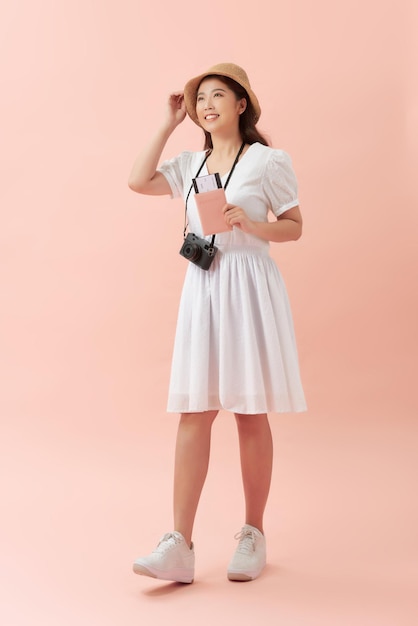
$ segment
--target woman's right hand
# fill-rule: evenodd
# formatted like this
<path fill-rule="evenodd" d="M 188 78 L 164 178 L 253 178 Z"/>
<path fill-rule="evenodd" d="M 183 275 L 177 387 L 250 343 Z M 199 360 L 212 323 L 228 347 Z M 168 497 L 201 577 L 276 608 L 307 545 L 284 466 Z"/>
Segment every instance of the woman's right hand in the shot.
<path fill-rule="evenodd" d="M 144 147 L 136 159 L 129 177 L 128 185 L 132 190 L 142 194 L 155 195 L 163 195 L 171 193 L 171 189 L 167 180 L 163 174 L 157 170 L 161 155 L 168 139 L 176 127 L 185 119 L 186 113 L 183 91 L 171 93 L 166 104 L 166 112 L 165 119 L 155 135 L 151 140 L 149 144 Z"/>
<path fill-rule="evenodd" d="M 186 107 L 184 99 L 184 95 L 182 91 L 175 92 L 170 95 L 167 104 L 167 120 L 169 124 L 175 127 L 182 123 L 186 116 Z"/>

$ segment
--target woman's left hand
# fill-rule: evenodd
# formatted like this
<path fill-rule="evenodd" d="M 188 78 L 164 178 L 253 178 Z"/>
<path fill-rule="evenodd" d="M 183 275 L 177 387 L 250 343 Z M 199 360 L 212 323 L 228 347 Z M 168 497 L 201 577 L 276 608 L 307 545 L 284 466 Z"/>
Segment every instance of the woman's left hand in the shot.
<path fill-rule="evenodd" d="M 251 233 L 253 228 L 253 223 L 242 208 L 238 206 L 230 204 L 226 204 L 223 210 L 224 215 L 226 223 L 231 226 L 235 226 L 239 228 L 246 233 Z"/>

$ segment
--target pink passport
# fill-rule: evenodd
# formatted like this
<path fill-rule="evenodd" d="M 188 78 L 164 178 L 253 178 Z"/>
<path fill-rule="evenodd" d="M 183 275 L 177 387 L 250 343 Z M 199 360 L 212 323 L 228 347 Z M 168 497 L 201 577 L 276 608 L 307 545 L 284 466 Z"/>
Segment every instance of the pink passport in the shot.
<path fill-rule="evenodd" d="M 195 194 L 195 199 L 204 235 L 209 235 L 232 230 L 232 227 L 226 224 L 222 210 L 227 202 L 223 187 L 209 191 Z"/>

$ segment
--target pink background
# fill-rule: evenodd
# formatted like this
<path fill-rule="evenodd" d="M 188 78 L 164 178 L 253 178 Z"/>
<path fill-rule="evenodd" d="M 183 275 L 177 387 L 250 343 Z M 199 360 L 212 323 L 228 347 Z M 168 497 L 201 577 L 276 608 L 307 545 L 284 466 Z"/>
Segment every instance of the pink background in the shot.
<path fill-rule="evenodd" d="M 91 0 L 53 3 L 16 0 L 0 7 L 1 90 L 0 365 L 1 456 L 0 621 L 3 626 L 165 623 L 214 625 L 280 623 L 289 626 L 410 626 L 417 624 L 418 559 L 417 454 L 417 191 L 418 149 L 417 2 L 403 1 L 261 0 L 252 6 L 234 1 L 157 3 Z M 291 296 L 309 413 L 271 417 L 276 449 L 273 483 L 266 521 L 270 563 L 264 576 L 249 586 L 228 583 L 225 572 L 244 511 L 233 417 L 223 412 L 215 424 L 212 461 L 196 524 L 196 584 L 184 588 L 132 575 L 131 560 L 150 549 L 171 524 L 171 483 L 176 417 L 164 413 L 175 319 L 185 263 L 179 255 L 184 210 L 180 201 L 141 197 L 128 190 L 127 179 L 135 155 L 160 120 L 166 96 L 192 76 L 223 60 L 244 65 L 264 110 L 258 127 L 293 156 L 306 228 L 301 241 L 272 247 Z M 188 119 L 170 140 L 164 156 L 202 146 L 200 130 Z"/>

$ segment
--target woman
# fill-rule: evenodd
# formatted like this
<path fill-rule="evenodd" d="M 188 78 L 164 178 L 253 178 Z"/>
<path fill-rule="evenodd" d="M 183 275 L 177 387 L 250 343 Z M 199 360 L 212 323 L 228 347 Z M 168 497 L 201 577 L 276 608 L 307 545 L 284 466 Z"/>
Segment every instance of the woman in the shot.
<path fill-rule="evenodd" d="M 215 245 L 218 249 L 208 270 L 189 261 L 180 304 L 169 392 L 168 411 L 181 413 L 176 444 L 174 488 L 174 531 L 164 535 L 153 553 L 134 562 L 135 573 L 162 579 L 190 583 L 194 577 L 193 523 L 208 467 L 212 424 L 220 408 L 233 412 L 237 422 L 246 510 L 244 526 L 238 536 L 239 542 L 228 568 L 228 579 L 241 581 L 254 580 L 266 564 L 266 549 L 263 526 L 263 517 L 270 486 L 273 454 L 272 440 L 267 412 L 305 411 L 305 400 L 300 380 L 292 320 L 285 287 L 277 267 L 269 254 L 269 243 L 296 240 L 301 236 L 302 221 L 297 198 L 297 185 L 288 154 L 270 148 L 255 126 L 262 112 L 245 71 L 237 65 L 223 62 L 188 82 L 183 92 L 173 93 L 169 98 L 165 119 L 151 142 L 136 159 L 129 180 L 130 188 L 141 194 L 181 196 L 185 197 L 189 230 L 199 237 L 203 236 L 191 180 L 197 176 L 219 173 L 228 198 L 223 210 L 227 231 L 216 234 Z M 162 151 L 170 135 L 185 118 L 186 114 L 205 131 L 205 152 L 186 152 L 158 166 Z M 269 210 L 275 215 L 276 221 L 268 221 Z"/>

